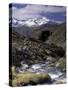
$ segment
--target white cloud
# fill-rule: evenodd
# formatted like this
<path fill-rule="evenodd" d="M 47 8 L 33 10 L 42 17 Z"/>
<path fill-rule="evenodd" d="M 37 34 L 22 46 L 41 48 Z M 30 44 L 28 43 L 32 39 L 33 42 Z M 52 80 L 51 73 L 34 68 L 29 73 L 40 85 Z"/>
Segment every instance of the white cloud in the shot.
<path fill-rule="evenodd" d="M 65 12 L 65 7 L 63 7 L 51 6 L 37 5 L 27 5 L 26 7 L 22 8 L 18 8 L 13 6 L 12 11 L 13 11 L 12 16 L 18 19 L 23 19 L 24 17 L 24 19 L 37 17 L 41 17 L 41 13 L 45 13 L 50 12 L 54 13 L 59 12 Z"/>
<path fill-rule="evenodd" d="M 65 7 L 55 6 L 48 6 L 46 10 L 46 12 L 50 12 L 54 13 L 61 12 L 65 12 L 66 7 L 65 9 Z"/>

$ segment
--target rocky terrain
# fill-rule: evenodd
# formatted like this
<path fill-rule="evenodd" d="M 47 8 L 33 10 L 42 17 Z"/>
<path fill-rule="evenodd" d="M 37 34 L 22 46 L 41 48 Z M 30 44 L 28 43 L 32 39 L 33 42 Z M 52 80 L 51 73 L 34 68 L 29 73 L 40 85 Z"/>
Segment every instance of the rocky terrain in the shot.
<path fill-rule="evenodd" d="M 64 24 L 60 25 L 60 26 L 56 28 L 54 27 L 55 30 L 53 30 L 53 27 L 51 31 L 49 29 L 47 33 L 45 29 L 45 34 L 43 35 L 42 33 L 44 30 L 41 30 L 41 32 L 37 30 L 33 32 L 33 35 L 35 35 L 33 38 L 31 37 L 28 38 L 24 36 L 17 32 L 15 31 L 17 30 L 12 30 L 12 65 L 9 66 L 11 66 L 12 74 L 13 80 L 12 78 L 13 84 L 13 86 L 31 85 L 44 84 L 59 84 L 66 83 L 66 58 L 65 41 L 66 40 L 65 37 L 66 37 L 65 34 L 65 24 Z M 23 77 L 28 79 L 26 82 L 23 78 Z M 37 36 L 38 38 L 35 37 Z M 45 40 L 42 39 L 44 38 Z M 10 75 L 11 77 L 11 72 Z M 30 78 L 31 77 L 33 78 Z M 10 80 L 11 82 L 11 79 Z M 20 80 L 17 80 L 18 79 Z M 41 81 L 43 82 L 40 82 Z M 26 83 L 27 82 L 29 83 Z"/>

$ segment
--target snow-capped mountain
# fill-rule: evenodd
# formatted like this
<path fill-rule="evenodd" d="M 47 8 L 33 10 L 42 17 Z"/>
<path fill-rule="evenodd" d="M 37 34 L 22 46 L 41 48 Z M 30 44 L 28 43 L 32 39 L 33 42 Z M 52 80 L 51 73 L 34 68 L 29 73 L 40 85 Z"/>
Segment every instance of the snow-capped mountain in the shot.
<path fill-rule="evenodd" d="M 25 26 L 32 27 L 37 26 L 35 27 L 48 23 L 49 21 L 50 20 L 44 17 L 42 18 L 37 18 L 24 20 L 19 20 L 15 18 L 12 18 L 12 26 L 16 27 L 19 26 Z M 11 21 L 10 22 L 11 24 Z"/>
<path fill-rule="evenodd" d="M 60 23 L 59 22 L 52 20 L 47 19 L 46 17 L 41 17 L 43 18 L 37 18 L 29 19 L 25 20 L 27 19 L 19 20 L 15 18 L 14 19 L 13 17 L 11 22 L 11 18 L 9 21 L 10 25 L 12 21 L 12 26 L 12 27 L 25 26 L 32 27 L 36 27 L 41 26 L 45 24 L 53 24 L 51 25 L 56 24 Z"/>

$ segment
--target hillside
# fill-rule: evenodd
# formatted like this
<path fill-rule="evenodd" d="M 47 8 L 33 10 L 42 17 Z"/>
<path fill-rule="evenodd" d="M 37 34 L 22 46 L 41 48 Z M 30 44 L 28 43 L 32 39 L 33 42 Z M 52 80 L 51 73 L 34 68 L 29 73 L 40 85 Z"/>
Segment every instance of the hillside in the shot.
<path fill-rule="evenodd" d="M 65 50 L 66 46 L 66 25 L 65 24 L 61 24 L 58 28 L 57 26 L 57 30 L 55 27 L 55 29 L 51 36 L 48 38 L 47 43 L 51 44 L 51 43 L 55 44 L 59 46 L 62 46 Z"/>
<path fill-rule="evenodd" d="M 63 57 L 65 54 L 65 52 L 62 47 L 59 47 L 53 44 L 52 45 L 46 44 L 44 43 L 46 42 L 41 42 L 40 40 L 36 40 L 31 38 L 27 38 L 23 36 L 22 36 L 16 32 L 14 30 L 12 33 L 12 50 L 14 54 L 13 55 L 14 59 L 13 59 L 16 65 L 17 62 L 16 61 L 17 59 L 20 63 L 20 60 L 22 60 L 26 63 L 30 64 L 37 63 L 45 62 L 47 57 L 51 57 L 55 59 L 56 57 L 56 59 L 59 58 Z M 16 57 L 17 55 L 15 54 L 19 54 L 18 55 L 18 58 Z M 19 56 L 20 53 L 22 55 Z"/>
<path fill-rule="evenodd" d="M 25 84 L 25 85 L 29 85 L 29 84 L 32 85 L 33 84 L 33 85 L 36 84 L 36 80 L 34 79 L 37 78 L 38 80 L 39 80 L 39 82 L 37 82 L 38 85 L 41 82 L 41 85 L 42 83 L 47 83 L 48 84 L 48 83 L 65 83 L 66 81 L 63 79 L 66 78 L 65 72 L 66 72 L 66 60 L 65 59 L 66 57 L 65 57 L 65 50 L 63 50 L 63 48 L 54 44 L 47 44 L 45 42 L 42 41 L 34 38 L 28 38 L 24 36 L 14 30 L 12 30 L 12 63 L 11 63 L 12 65 L 10 65 L 10 67 L 11 69 L 10 70 L 12 70 L 12 75 L 13 75 L 13 77 L 11 76 L 10 77 L 14 78 L 12 79 L 13 85 L 16 85 L 17 86 L 18 85 L 18 78 L 20 78 L 21 81 L 20 82 L 21 85 L 24 85 Z M 45 82 L 42 77 L 43 77 L 43 74 L 45 76 L 47 75 L 47 77 L 45 78 Z M 32 81 L 30 81 L 31 79 L 30 79 L 31 76 L 29 76 L 29 75 L 34 75 L 32 76 L 33 78 L 32 78 Z M 38 79 L 38 77 L 39 75 L 41 75 L 41 77 Z M 24 79 L 22 80 L 22 77 L 25 77 Z M 30 80 L 26 80 L 26 77 Z M 17 75 L 21 75 L 21 77 Z M 11 72 L 10 72 L 10 75 L 11 75 Z M 35 75 L 35 78 L 33 76 Z M 53 75 L 56 77 L 53 77 Z M 22 84 L 22 81 L 24 84 Z M 15 81 L 17 82 L 16 84 Z M 15 67 L 15 69 L 13 69 Z M 27 76 L 25 77 L 25 75 Z M 49 79 L 48 77 L 50 77 Z M 40 80 L 42 80 L 42 82 Z M 26 83 L 28 81 L 28 83 Z M 10 79 L 11 80 L 11 78 Z M 28 75 L 28 76 L 27 75 Z M 38 75 L 38 76 L 37 75 Z M 24 81 L 23 81 L 24 80 Z M 60 82 L 61 81 L 61 82 Z"/>

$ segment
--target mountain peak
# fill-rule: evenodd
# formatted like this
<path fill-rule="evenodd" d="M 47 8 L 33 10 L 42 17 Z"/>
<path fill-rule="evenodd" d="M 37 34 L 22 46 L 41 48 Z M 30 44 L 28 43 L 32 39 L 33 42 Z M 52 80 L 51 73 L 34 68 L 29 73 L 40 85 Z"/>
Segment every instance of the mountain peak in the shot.
<path fill-rule="evenodd" d="M 51 25 L 56 24 L 58 24 L 58 22 L 53 20 L 49 20 L 49 19 L 45 17 L 40 17 L 42 18 L 30 18 L 26 20 L 25 19 L 21 20 L 15 19 L 17 18 L 11 18 L 13 19 L 9 21 L 10 25 L 12 20 L 12 27 L 25 26 L 32 27 L 36 27 L 41 26 L 45 24 L 53 24 Z"/>

